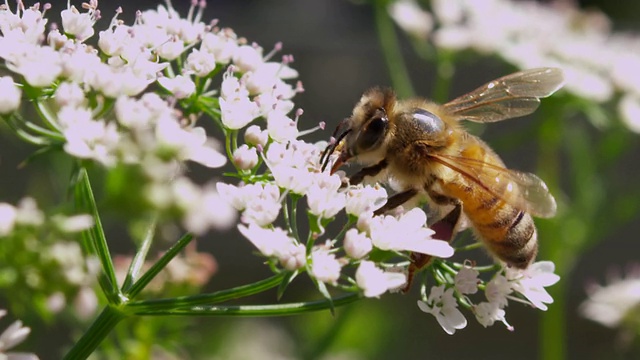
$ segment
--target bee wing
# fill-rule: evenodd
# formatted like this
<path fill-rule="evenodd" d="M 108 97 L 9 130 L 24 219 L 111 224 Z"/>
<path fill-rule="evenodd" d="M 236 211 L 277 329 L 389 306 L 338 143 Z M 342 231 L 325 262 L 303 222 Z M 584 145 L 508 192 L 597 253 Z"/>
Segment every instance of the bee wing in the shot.
<path fill-rule="evenodd" d="M 535 174 L 508 169 L 502 166 L 475 159 L 450 155 L 438 154 L 430 154 L 431 158 L 459 173 L 496 197 L 510 204 L 535 216 L 545 218 L 554 217 L 557 207 L 554 197 L 550 193 L 546 184 Z"/>
<path fill-rule="evenodd" d="M 499 78 L 484 85 L 471 92 L 453 100 L 444 105 L 447 110 L 463 119 L 481 123 L 494 122 L 526 115 L 535 111 L 540 103 L 539 98 L 543 98 L 552 94 L 560 88 L 564 82 L 562 70 L 558 68 L 537 68 L 518 72 Z"/>

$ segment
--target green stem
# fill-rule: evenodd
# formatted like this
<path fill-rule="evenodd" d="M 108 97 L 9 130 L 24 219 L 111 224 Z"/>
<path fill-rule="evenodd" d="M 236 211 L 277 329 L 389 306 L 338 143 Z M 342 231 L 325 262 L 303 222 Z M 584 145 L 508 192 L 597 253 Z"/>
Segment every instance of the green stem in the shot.
<path fill-rule="evenodd" d="M 223 290 L 208 294 L 204 294 L 164 299 L 147 300 L 130 302 L 126 306 L 129 311 L 136 314 L 152 311 L 164 311 L 176 308 L 184 308 L 203 305 L 208 305 L 250 296 L 276 287 L 280 284 L 287 273 L 281 272 L 267 279 L 250 284 L 236 287 L 231 289 Z"/>
<path fill-rule="evenodd" d="M 294 238 L 298 240 L 299 243 L 301 241 L 300 240 L 297 223 L 297 205 L 299 197 L 297 194 L 291 194 L 291 202 L 292 206 L 291 211 L 291 226 L 293 233 Z"/>
<path fill-rule="evenodd" d="M 361 298 L 361 294 L 350 294 L 334 299 L 330 299 L 307 302 L 267 305 L 254 305 L 250 306 L 246 305 L 232 306 L 199 306 L 182 309 L 184 308 L 161 310 L 152 310 L 135 312 L 138 315 L 147 315 L 152 316 L 167 315 L 190 316 L 209 316 L 260 317 L 283 316 L 289 316 L 316 311 L 332 309 L 337 306 L 342 306 L 356 301 Z"/>
<path fill-rule="evenodd" d="M 402 51 L 399 45 L 394 25 L 388 14 L 387 9 L 388 0 L 376 0 L 374 6 L 375 20 L 379 39 L 393 85 L 396 92 L 401 98 L 407 98 L 413 96 L 414 92 L 409 74 L 404 62 L 402 55 Z"/>
<path fill-rule="evenodd" d="M 554 303 L 547 312 L 541 315 L 541 321 L 539 330 L 540 354 L 540 359 L 554 359 L 561 360 L 566 358 L 566 319 L 564 315 L 567 307 L 565 294 L 566 290 L 567 279 L 563 279 L 548 290 L 554 299 Z M 538 173 L 546 182 L 552 193 L 559 193 L 560 167 L 560 150 L 563 142 L 562 133 L 563 123 L 557 114 L 563 113 L 557 108 L 552 108 L 545 106 L 541 115 L 542 121 L 538 138 L 540 142 L 539 169 Z M 554 221 L 539 222 L 540 232 L 541 251 L 540 258 L 553 261 L 558 267 L 556 271 L 562 278 L 567 273 L 563 271 L 563 242 L 559 239 L 552 239 L 561 232 L 562 218 Z"/>
<path fill-rule="evenodd" d="M 459 252 L 464 251 L 468 251 L 478 249 L 483 247 L 483 244 L 479 242 L 475 242 L 473 243 L 468 245 L 457 247 L 455 249 L 456 253 Z"/>
<path fill-rule="evenodd" d="M 436 58 L 436 81 L 433 89 L 432 98 L 435 102 L 444 103 L 449 99 L 449 94 L 453 76 L 455 71 L 455 68 L 453 63 L 451 54 L 445 50 L 438 50 Z"/>
<path fill-rule="evenodd" d="M 98 346 L 109 334 L 118 323 L 126 317 L 126 315 L 119 311 L 119 309 L 108 304 L 91 326 L 83 335 L 80 339 L 64 357 L 65 360 L 75 360 L 88 358 Z"/>

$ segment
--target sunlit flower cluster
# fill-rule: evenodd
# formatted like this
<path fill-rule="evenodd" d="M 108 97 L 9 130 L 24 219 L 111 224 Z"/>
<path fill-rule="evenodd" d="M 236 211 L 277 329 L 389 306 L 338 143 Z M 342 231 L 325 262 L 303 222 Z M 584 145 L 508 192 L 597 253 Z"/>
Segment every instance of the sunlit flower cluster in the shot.
<path fill-rule="evenodd" d="M 479 277 L 479 271 L 467 264 L 463 265 L 457 272 L 451 268 L 444 267 L 448 272 L 439 272 L 435 274 L 444 284 L 432 287 L 428 296 L 417 302 L 420 309 L 435 316 L 438 322 L 448 334 L 453 334 L 457 330 L 466 327 L 467 321 L 458 305 L 468 309 L 475 315 L 476 319 L 482 326 L 487 327 L 492 325 L 497 321 L 502 322 L 509 330 L 513 330 L 512 326 L 506 321 L 504 308 L 508 305 L 509 300 L 525 303 L 541 310 L 547 310 L 546 304 L 552 303 L 553 299 L 544 288 L 554 284 L 560 279 L 558 275 L 554 274 L 554 264 L 545 260 L 532 264 L 527 270 L 517 270 L 506 268 L 494 274 L 490 280 L 486 282 Z M 474 302 L 470 295 L 476 294 L 479 289 L 484 289 L 485 301 Z"/>
<path fill-rule="evenodd" d="M 279 43 L 268 53 L 228 29 L 200 22 L 205 2 L 194 2 L 187 18 L 183 18 L 169 5 L 138 13 L 133 24 L 124 24 L 118 10 L 106 30 L 94 29 L 100 17 L 97 1 L 93 0 L 78 9 L 69 5 L 62 13 L 62 26 L 46 30 L 48 5 L 25 8 L 20 4 L 14 12 L 6 5 L 0 9 L 0 57 L 11 73 L 0 79 L 0 90 L 7 95 L 0 102 L 0 115 L 23 140 L 44 148 L 63 151 L 81 166 L 92 163 L 108 171 L 108 194 L 140 211 L 140 218 L 150 213 L 160 219 L 174 219 L 194 235 L 236 227 L 278 276 L 285 274 L 281 291 L 299 274 L 306 273 L 323 297 L 332 300 L 334 289 L 371 298 L 408 286 L 407 270 L 413 253 L 430 257 L 432 276 L 421 284 L 424 291 L 418 306 L 424 311 L 433 314 L 448 334 L 468 324 L 460 308 L 469 308 L 484 327 L 500 321 L 507 325 L 504 310 L 510 300 L 521 301 L 543 310 L 553 301 L 543 288 L 559 281 L 551 263 L 538 262 L 525 271 L 489 267 L 493 277 L 486 283 L 479 278 L 479 267 L 444 260 L 454 255 L 455 249 L 446 241 L 433 238 L 435 232 L 427 227 L 427 215 L 420 207 L 378 216 L 372 215 L 388 198 L 383 184 L 350 186 L 342 174 L 322 171 L 319 158 L 327 142 L 311 143 L 302 140 L 307 133 L 324 128 L 324 123 L 299 128 L 304 112 L 294 106 L 293 97 L 304 90 L 293 67 L 291 54 L 272 60 L 283 47 Z M 84 257 L 77 242 L 59 241 L 50 246 L 41 260 L 56 264 L 65 280 L 76 287 L 78 315 L 84 319 L 95 312 L 98 300 L 90 288 L 101 269 Z M 215 260 L 192 249 L 183 257 L 175 257 L 149 287 L 155 291 L 165 290 L 168 283 L 202 287 L 216 271 Z M 0 237 L 8 236 L 21 227 L 43 225 L 43 216 L 28 199 L 17 207 L 0 203 Z M 79 232 L 94 225 L 98 219 L 80 216 L 56 219 L 61 232 Z M 122 283 L 130 285 L 134 267 L 152 268 L 151 264 L 120 258 L 114 264 Z M 216 170 L 202 186 L 189 178 L 187 164 L 193 162 L 210 169 L 221 169 L 229 159 L 228 172 Z M 25 119 L 18 113 L 23 95 L 36 108 L 40 123 Z M 52 312 L 61 310 L 70 294 L 53 292 L 46 302 Z M 198 121 L 212 120 L 218 131 L 209 135 Z M 487 300 L 476 304 L 469 298 L 483 288 Z M 342 226 L 336 233 L 326 230 L 338 218 Z M 87 44 L 97 33 L 97 47 Z M 399 9 L 401 15 L 416 8 Z M 427 14 L 416 18 L 425 22 Z"/>
<path fill-rule="evenodd" d="M 430 41 L 435 47 L 447 51 L 458 51 L 471 49 L 482 54 L 496 54 L 520 69 L 525 69 L 546 66 L 562 68 L 566 79 L 565 91 L 594 102 L 617 101 L 616 92 L 622 95 L 617 107 L 621 118 L 632 131 L 640 132 L 640 80 L 637 70 L 640 66 L 640 38 L 631 35 L 611 31 L 611 21 L 602 13 L 595 10 L 582 11 L 566 3 L 545 4 L 533 1 L 489 0 L 430 0 L 430 12 L 422 8 L 413 0 L 403 0 L 392 3 L 389 10 L 391 15 L 402 28 L 413 36 Z M 600 127 L 604 119 L 591 119 Z"/>

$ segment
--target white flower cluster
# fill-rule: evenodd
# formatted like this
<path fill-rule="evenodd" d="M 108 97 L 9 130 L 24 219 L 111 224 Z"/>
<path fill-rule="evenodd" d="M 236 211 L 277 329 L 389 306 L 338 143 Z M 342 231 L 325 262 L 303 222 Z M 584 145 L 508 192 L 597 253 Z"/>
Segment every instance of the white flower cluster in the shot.
<path fill-rule="evenodd" d="M 92 288 L 100 269 L 96 258 L 86 258 L 78 242 L 63 240 L 67 235 L 77 233 L 93 226 L 94 222 L 90 215 L 82 214 L 69 216 L 58 214 L 47 217 L 38 207 L 34 199 L 26 197 L 15 206 L 7 203 L 0 203 L 0 252 L 12 260 L 5 258 L 0 266 L 3 271 L 13 271 L 17 266 L 25 265 L 19 261 L 28 261 L 31 267 L 35 261 L 41 266 L 31 268 L 28 272 L 27 281 L 30 289 L 43 292 L 46 297 L 46 309 L 52 313 L 57 313 L 64 308 L 68 296 L 74 296 L 74 308 L 76 315 L 84 319 L 88 316 L 93 315 L 98 305 L 98 299 Z M 56 288 L 52 288 L 50 281 L 55 278 Z M 14 258 L 13 252 L 20 252 L 20 256 Z M 19 247 L 14 247 L 17 241 Z"/>
<path fill-rule="evenodd" d="M 565 4 L 555 6 L 533 1 L 491 0 L 430 0 L 431 12 L 424 10 L 414 0 L 402 0 L 393 3 L 389 10 L 392 17 L 408 33 L 423 39 L 428 39 L 438 48 L 455 51 L 471 49 L 483 54 L 496 54 L 520 69 L 525 69 L 546 66 L 562 68 L 566 81 L 565 89 L 577 96 L 595 102 L 616 101 L 616 93 L 622 94 L 618 109 L 622 119 L 632 131 L 640 132 L 640 74 L 637 70 L 640 66 L 640 37 L 611 31 L 610 20 L 603 14 L 592 9 L 583 11 Z"/>
<path fill-rule="evenodd" d="M 629 272 L 625 278 L 619 277 L 612 279 L 608 285 L 603 286 L 595 284 L 588 289 L 588 299 L 581 304 L 579 310 L 582 316 L 599 323 L 610 328 L 622 328 L 629 327 L 632 331 L 636 331 L 637 320 L 640 316 L 640 268 L 637 267 Z"/>
<path fill-rule="evenodd" d="M 218 168 L 226 164 L 226 157 L 219 152 L 217 141 L 207 136 L 203 128 L 192 125 L 200 110 L 180 111 L 177 106 L 186 107 L 180 101 L 196 95 L 196 80 L 202 85 L 198 94 L 208 91 L 214 74 L 234 59 L 245 64 L 244 47 L 231 30 L 215 28 L 200 21 L 204 3 L 185 20 L 169 6 L 141 12 L 132 26 L 117 19 L 122 10 L 118 9 L 108 28 L 98 32 L 97 48 L 85 44 L 95 33 L 94 26 L 100 15 L 96 0 L 83 4 L 84 13 L 71 6 L 62 12 L 62 27 L 45 31 L 47 5 L 42 9 L 38 4 L 26 9 L 20 2 L 14 13 L 7 4 L 0 9 L 0 57 L 15 76 L 0 78 L 0 88 L 5 95 L 0 102 L 0 112 L 29 140 L 39 145 L 60 143 L 68 154 L 76 158 L 95 161 L 109 168 L 121 166 L 139 166 L 144 177 L 143 195 L 151 205 L 166 211 L 176 209 L 182 213 L 182 223 L 188 229 L 199 234 L 211 228 L 229 227 L 235 220 L 235 213 L 220 200 L 214 186 L 197 187 L 184 176 L 182 162 L 193 161 L 210 168 Z M 36 105 L 44 123 L 44 127 L 12 115 L 18 107 L 22 93 L 27 94 Z M 156 82 L 170 94 L 164 98 L 146 88 Z M 23 88 L 29 88 L 28 94 L 12 83 L 24 78 Z M 171 62 L 180 56 L 186 58 L 182 68 Z"/>
<path fill-rule="evenodd" d="M 16 320 L 6 329 L 0 334 L 0 357 L 4 359 L 38 360 L 38 356 L 32 353 L 17 352 L 9 350 L 24 341 L 32 330 L 28 327 L 23 326 L 22 321 Z M 8 312 L 5 310 L 0 310 L 0 318 L 4 317 Z"/>
<path fill-rule="evenodd" d="M 430 293 L 425 300 L 418 301 L 418 306 L 422 311 L 434 315 L 439 323 L 448 334 L 453 334 L 456 330 L 466 327 L 467 320 L 458 308 L 459 303 L 470 309 L 474 314 L 478 322 L 485 327 L 491 326 L 497 321 L 504 323 L 510 331 L 514 328 L 506 322 L 504 309 L 508 304 L 509 300 L 523 302 L 541 310 L 547 310 L 546 304 L 552 303 L 553 299 L 544 288 L 552 285 L 559 281 L 560 277 L 554 273 L 555 268 L 553 262 L 541 261 L 533 264 L 526 270 L 515 270 L 509 267 L 495 274 L 489 282 L 485 283 L 479 277 L 479 272 L 470 266 L 465 265 L 447 282 L 448 286 L 444 284 L 432 287 Z M 475 303 L 467 296 L 478 293 L 479 286 L 484 288 L 486 301 Z"/>

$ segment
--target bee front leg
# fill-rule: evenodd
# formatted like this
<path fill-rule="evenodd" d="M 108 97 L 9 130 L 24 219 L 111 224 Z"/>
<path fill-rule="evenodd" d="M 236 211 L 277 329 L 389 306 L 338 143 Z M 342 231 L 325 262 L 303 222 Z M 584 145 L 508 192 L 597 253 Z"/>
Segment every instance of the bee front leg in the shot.
<path fill-rule="evenodd" d="M 411 188 L 411 189 L 395 194 L 389 198 L 385 204 L 374 212 L 374 216 L 380 215 L 399 206 L 403 204 L 415 196 L 419 192 L 415 189 Z"/>
<path fill-rule="evenodd" d="M 372 177 L 377 175 L 388 166 L 387 161 L 383 159 L 383 160 L 376 164 L 372 166 L 364 168 L 359 171 L 353 175 L 349 179 L 349 183 L 352 185 L 358 185 L 363 181 L 365 176 L 369 176 Z"/>

